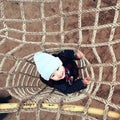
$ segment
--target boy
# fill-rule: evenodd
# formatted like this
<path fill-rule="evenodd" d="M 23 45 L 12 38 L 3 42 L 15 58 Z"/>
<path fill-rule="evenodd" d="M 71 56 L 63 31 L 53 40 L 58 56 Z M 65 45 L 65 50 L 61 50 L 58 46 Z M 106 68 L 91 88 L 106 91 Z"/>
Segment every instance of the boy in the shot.
<path fill-rule="evenodd" d="M 82 90 L 80 89 L 85 89 L 91 82 L 88 77 L 84 78 L 78 78 L 79 76 L 78 68 L 77 65 L 74 60 L 78 60 L 84 56 L 82 52 L 78 50 L 76 53 L 72 50 L 64 50 L 60 52 L 61 53 L 51 55 L 47 53 L 41 52 L 39 52 L 35 53 L 34 57 L 34 61 L 36 65 L 37 69 L 37 70 L 40 74 L 40 79 L 46 84 L 51 87 L 52 87 L 65 94 L 76 92 Z"/>

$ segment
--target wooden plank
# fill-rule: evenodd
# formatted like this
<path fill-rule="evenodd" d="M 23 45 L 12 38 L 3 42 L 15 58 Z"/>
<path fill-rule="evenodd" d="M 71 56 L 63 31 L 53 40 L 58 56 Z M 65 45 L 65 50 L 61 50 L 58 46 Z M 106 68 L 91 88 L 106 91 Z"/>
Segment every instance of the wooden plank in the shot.
<path fill-rule="evenodd" d="M 85 108 L 84 106 L 78 105 L 63 104 L 61 107 L 61 110 L 65 111 L 74 112 L 83 112 Z M 0 104 L 0 111 L 8 110 L 13 109 L 18 109 L 20 105 L 19 103 L 4 103 Z M 88 110 L 88 114 L 102 115 L 104 114 L 104 110 L 102 109 L 91 107 L 89 107 Z M 50 109 L 54 110 L 58 109 L 59 105 L 59 104 L 43 103 L 42 104 L 42 108 L 46 109 Z M 24 103 L 22 107 L 24 109 L 35 109 L 37 106 L 38 105 L 34 102 L 30 102 L 28 103 Z M 115 118 L 117 119 L 120 118 L 120 113 L 113 111 L 108 111 L 108 117 Z"/>

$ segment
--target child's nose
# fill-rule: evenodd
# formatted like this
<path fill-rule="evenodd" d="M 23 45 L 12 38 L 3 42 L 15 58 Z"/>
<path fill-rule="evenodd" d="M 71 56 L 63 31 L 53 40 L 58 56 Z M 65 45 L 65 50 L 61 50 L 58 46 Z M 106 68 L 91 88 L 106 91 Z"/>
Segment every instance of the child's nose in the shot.
<path fill-rule="evenodd" d="M 62 73 L 63 72 L 59 72 L 57 73 L 58 77 L 61 77 Z"/>

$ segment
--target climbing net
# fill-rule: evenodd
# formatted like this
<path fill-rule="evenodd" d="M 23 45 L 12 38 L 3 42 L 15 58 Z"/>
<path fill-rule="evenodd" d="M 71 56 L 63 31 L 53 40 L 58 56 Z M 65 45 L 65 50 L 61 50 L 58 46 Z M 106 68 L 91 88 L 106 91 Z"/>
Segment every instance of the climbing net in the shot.
<path fill-rule="evenodd" d="M 63 103 L 78 102 L 86 107 L 85 108 L 82 114 L 77 113 L 71 115 L 81 116 L 81 120 L 90 119 L 88 120 L 94 119 L 95 120 L 100 118 L 88 114 L 89 107 L 96 107 L 96 105 L 100 108 L 104 109 L 104 113 L 101 119 L 105 120 L 109 119 L 108 114 L 109 110 L 120 111 L 119 91 L 120 85 L 119 75 L 120 71 L 120 59 L 119 55 L 120 49 L 120 37 L 119 33 L 120 27 L 120 2 L 116 0 L 111 1 L 103 0 L 38 0 L 33 1 L 31 0 L 6 0 L 4 1 L 0 1 L 0 39 L 1 37 L 0 46 L 0 57 L 1 61 L 0 66 L 0 85 L 1 83 L 0 90 L 7 90 L 10 94 L 16 98 L 21 101 L 25 100 L 29 100 L 34 101 L 40 106 L 41 101 L 47 103 Z M 75 50 L 80 49 L 85 53 L 85 57 L 77 62 L 80 68 L 80 74 L 83 78 L 88 75 L 91 78 L 92 84 L 85 90 L 71 94 L 65 95 L 61 93 L 56 90 L 45 85 L 41 82 L 33 60 L 33 56 L 35 52 L 40 51 L 45 51 L 51 53 L 51 54 L 66 49 L 71 49 Z M 58 110 L 56 111 L 57 115 L 56 120 L 60 120 L 63 113 Z M 42 109 L 40 108 L 35 111 L 39 114 Z M 38 115 L 36 115 L 36 119 L 39 119 Z M 65 113 L 66 115 L 70 115 L 69 113 Z"/>

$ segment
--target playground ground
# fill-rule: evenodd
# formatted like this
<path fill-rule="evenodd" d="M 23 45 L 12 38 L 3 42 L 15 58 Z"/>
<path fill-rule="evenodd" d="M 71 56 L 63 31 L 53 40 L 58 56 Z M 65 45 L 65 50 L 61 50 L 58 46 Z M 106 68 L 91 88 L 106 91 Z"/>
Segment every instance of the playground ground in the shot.
<path fill-rule="evenodd" d="M 34 53 L 38 51 L 41 51 L 40 44 L 32 44 L 32 42 L 36 42 L 36 43 L 41 41 L 43 36 L 35 35 L 27 35 L 25 36 L 26 40 L 25 44 L 19 49 L 15 51 L 12 55 L 20 57 L 23 57 L 30 54 Z M 0 46 L 0 52 L 4 54 L 6 54 L 10 51 L 11 51 L 18 46 L 19 46 L 24 43 L 22 42 L 23 36 L 24 33 L 10 30 L 8 33 L 8 37 L 12 38 L 15 40 L 10 40 L 6 38 L 6 41 L 2 44 Z M 12 2 L 8 1 L 7 3 L 5 0 L 4 5 L 4 14 L 6 19 L 21 19 L 19 4 L 19 2 Z M 39 18 L 37 17 L 43 16 L 42 15 L 40 11 L 40 4 L 36 3 L 31 3 L 28 2 L 24 3 L 25 14 L 25 18 L 29 20 L 30 19 Z M 110 51 L 107 45 L 105 46 L 101 46 L 95 47 L 101 59 L 102 63 L 113 63 Z M 110 35 L 111 28 L 109 27 L 98 30 L 97 33 L 95 41 L 95 44 L 108 42 Z M 98 25 L 102 25 L 110 23 L 112 23 L 114 18 L 115 11 L 113 10 L 107 10 L 109 11 L 101 12 L 98 24 Z M 46 17 L 51 16 L 56 14 L 60 14 L 59 11 L 57 2 L 53 3 L 48 3 L 44 4 L 44 14 Z M 65 24 L 63 30 L 67 31 L 78 28 L 78 17 L 77 15 L 73 15 L 71 16 L 64 19 L 66 19 Z M 55 18 L 57 19 L 51 19 L 47 21 L 46 22 L 46 32 L 53 32 L 60 31 L 60 18 Z M 82 27 L 89 26 L 93 26 L 95 21 L 95 13 L 93 12 L 89 12 L 91 13 L 86 13 L 82 15 Z M 63 0 L 63 12 L 68 12 L 75 11 L 79 8 L 77 6 L 78 4 L 78 0 L 72 1 L 74 0 L 67 0 L 65 1 Z M 98 63 L 98 62 L 91 48 L 87 47 L 81 47 L 81 49 L 85 55 L 85 56 L 91 63 L 92 64 Z M 104 99 L 108 99 L 108 97 L 111 87 L 105 84 L 102 84 L 96 94 L 96 96 L 100 97 Z M 111 82 L 113 77 L 113 68 L 109 66 L 104 68 L 103 76 L 102 81 L 105 82 Z M 91 43 L 92 33 L 93 33 L 92 29 L 87 29 L 89 30 L 83 30 L 82 33 L 83 36 L 81 44 L 85 44 L 88 45 Z M 77 31 L 72 34 L 66 34 L 64 37 L 64 42 L 67 43 L 77 43 L 79 39 L 79 35 L 78 31 Z M 41 32 L 43 27 L 41 23 L 35 22 L 36 23 L 32 23 L 26 24 L 26 31 L 31 32 L 37 31 Z M 31 112 L 28 112 L 22 111 L 20 115 L 21 120 L 35 120 L 36 118 L 36 113 L 35 111 Z M 119 93 L 120 89 L 120 85 L 116 85 L 114 89 L 114 92 L 112 98 L 111 97 L 111 102 L 115 104 L 120 104 Z M 41 119 L 39 120 L 56 120 L 56 115 L 55 113 L 47 112 L 41 112 L 40 115 L 41 115 Z M 14 20 L 11 22 L 6 22 L 6 24 L 9 28 L 13 28 L 22 31 L 22 23 L 20 22 L 15 22 Z M 90 0 L 88 3 L 88 0 L 84 0 L 86 1 L 83 4 L 83 9 L 95 8 L 97 4 L 97 0 Z M 54 36 L 47 35 L 46 38 L 46 42 L 50 43 L 51 42 L 55 42 L 59 44 L 62 38 L 58 35 Z M 112 46 L 116 57 L 116 61 L 120 61 L 120 54 L 119 56 L 120 48 L 120 42 Z M 102 0 L 101 8 L 102 7 L 113 6 L 116 4 L 116 0 Z M 9 71 L 11 67 L 15 64 L 13 61 L 7 60 L 5 64 L 2 66 L 2 70 L 5 71 Z M 105 108 L 105 104 L 101 103 L 96 100 L 93 100 L 90 106 L 93 107 L 97 107 L 103 109 Z M 80 118 L 74 115 L 69 116 L 63 115 L 62 114 L 60 120 L 64 119 L 69 120 L 80 120 Z M 17 120 L 16 115 L 18 113 L 10 113 L 3 119 L 6 120 Z M 6 81 L 7 75 L 1 75 L 0 73 L 0 87 L 4 87 L 6 83 Z M 117 40 L 115 39 L 120 39 L 120 33 L 119 35 L 120 27 L 117 27 L 117 28 L 114 35 L 113 41 Z M 116 81 L 120 83 L 120 65 L 118 65 L 117 68 Z M 9 93 L 8 92 L 4 90 L 0 90 L 0 97 L 5 97 L 9 95 Z M 86 98 L 82 100 L 74 103 L 72 104 L 78 104 L 85 105 L 88 98 Z M 98 67 L 94 68 L 95 72 L 95 77 L 97 81 L 99 71 Z M 52 44 L 50 45 L 45 45 L 44 48 L 49 48 L 56 47 L 56 46 Z M 99 120 L 101 120 L 103 116 L 91 115 L 92 116 Z M 18 102 L 20 101 L 13 97 L 9 102 Z M 2 29 L 4 25 L 0 23 L 0 29 Z M 118 112 L 118 110 L 111 108 L 109 109 Z M 1 55 L 0 57 L 0 61 L 1 61 L 3 57 Z M 119 15 L 118 22 L 120 22 L 120 17 Z M 113 120 L 115 119 L 109 118 L 109 120 Z M 0 39 L 3 40 L 2 36 Z M 98 84 L 95 84 L 95 88 L 96 86 Z"/>

